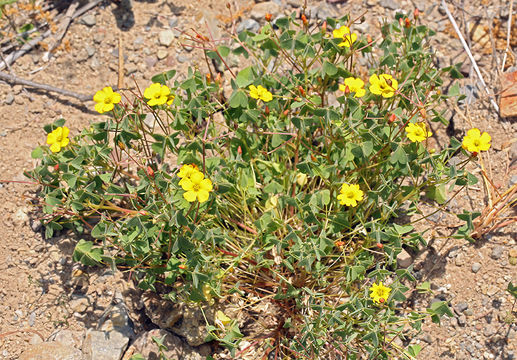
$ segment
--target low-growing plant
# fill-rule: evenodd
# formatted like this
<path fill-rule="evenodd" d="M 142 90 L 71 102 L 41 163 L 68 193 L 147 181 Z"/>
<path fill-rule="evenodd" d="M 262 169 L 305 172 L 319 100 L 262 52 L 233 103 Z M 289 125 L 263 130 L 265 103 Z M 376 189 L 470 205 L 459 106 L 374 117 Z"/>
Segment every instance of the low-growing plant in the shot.
<path fill-rule="evenodd" d="M 317 24 L 291 16 L 274 20 L 269 13 L 260 33 L 242 32 L 225 45 L 199 33 L 192 36 L 193 45 L 203 49 L 209 67 L 206 73 L 192 67 L 181 81 L 173 70 L 154 76 L 149 88 L 118 94 L 107 86 L 95 95 L 96 111 L 109 114 L 71 138 L 62 118 L 45 127 L 48 143 L 35 149 L 32 156 L 41 160 L 39 167 L 27 174 L 40 184 L 47 238 L 66 227 L 92 236 L 78 241 L 73 258 L 88 265 L 111 265 L 130 272 L 140 288 L 156 291 L 173 301 L 223 304 L 215 319 L 208 319 L 208 339 L 216 339 L 242 357 L 248 347 L 237 353 L 237 346 L 245 335 L 256 350 L 280 358 L 331 358 L 337 356 L 355 359 L 415 358 L 419 345 L 406 346 L 427 315 L 437 322 L 442 314 L 452 314 L 445 303 L 433 303 L 426 313 L 405 310 L 402 305 L 412 291 L 408 285 L 415 281 L 410 269 L 397 269 L 396 258 L 402 248 L 426 244 L 422 234 L 399 216 L 422 214 L 418 207 L 422 200 L 440 205 L 447 202 L 446 190 L 475 183 L 477 179 L 464 170 L 465 164 L 476 156 L 469 152 L 486 150 L 487 137 L 472 139 L 463 144 L 454 139 L 441 149 L 432 142 L 432 132 L 447 123 L 438 109 L 445 99 L 458 94 L 458 86 L 452 86 L 446 96 L 441 92 L 444 76 L 458 76 L 458 66 L 437 70 L 427 42 L 434 32 L 399 13 L 394 22 L 383 24 L 379 40 L 354 32 L 354 20 L 347 16 Z M 276 324 L 251 337 L 234 314 L 224 311 L 224 301 L 237 298 L 242 310 L 264 303 L 274 304 Z M 249 65 L 237 71 L 227 65 L 238 56 Z M 466 153 L 465 161 L 454 166 L 447 161 L 458 152 Z M 462 214 L 467 223 L 460 237 L 472 231 L 472 214 Z M 226 68 L 225 78 L 214 69 Z"/>

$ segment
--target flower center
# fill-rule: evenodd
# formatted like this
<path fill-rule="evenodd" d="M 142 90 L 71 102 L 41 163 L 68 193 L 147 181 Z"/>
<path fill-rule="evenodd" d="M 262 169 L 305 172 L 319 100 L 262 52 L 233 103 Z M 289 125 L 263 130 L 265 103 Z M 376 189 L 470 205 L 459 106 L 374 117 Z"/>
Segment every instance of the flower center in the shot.
<path fill-rule="evenodd" d="M 476 147 L 480 146 L 480 141 L 481 140 L 477 139 L 473 141 L 473 143 Z"/>
<path fill-rule="evenodd" d="M 104 98 L 104 102 L 105 104 L 109 104 L 112 103 L 112 97 L 113 96 L 109 95 Z"/>
<path fill-rule="evenodd" d="M 161 98 L 161 94 L 162 93 L 158 92 L 156 94 L 155 92 L 154 98 L 157 99 Z"/>
<path fill-rule="evenodd" d="M 193 187 L 193 191 L 195 192 L 199 192 L 200 190 L 200 184 L 194 184 Z"/>
<path fill-rule="evenodd" d="M 353 199 L 355 197 L 353 192 L 348 192 L 346 196 L 348 197 L 346 198 Z"/>

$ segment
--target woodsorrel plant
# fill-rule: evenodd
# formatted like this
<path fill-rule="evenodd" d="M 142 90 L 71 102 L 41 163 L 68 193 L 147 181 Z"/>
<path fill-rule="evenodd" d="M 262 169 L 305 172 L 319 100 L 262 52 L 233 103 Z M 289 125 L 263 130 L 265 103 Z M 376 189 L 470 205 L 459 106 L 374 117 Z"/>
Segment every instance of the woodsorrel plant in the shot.
<path fill-rule="evenodd" d="M 446 123 L 436 106 L 459 90 L 454 85 L 446 96 L 440 90 L 443 75 L 459 75 L 457 68 L 437 69 L 426 43 L 432 32 L 399 14 L 394 22 L 384 24 L 378 41 L 354 31 L 354 21 L 346 17 L 312 26 L 305 16 L 299 22 L 294 15 L 271 22 L 271 15 L 259 33 L 242 32 L 227 45 L 218 45 L 202 34 L 192 37 L 211 64 L 225 68 L 230 56 L 243 56 L 250 66 L 220 77 L 211 66 L 206 73 L 190 68 L 185 80 L 176 80 L 174 70 L 154 76 L 145 92 L 126 93 L 127 101 L 107 86 L 95 95 L 96 111 L 109 115 L 67 140 L 63 119 L 47 126 L 48 144 L 36 148 L 32 155 L 42 163 L 28 175 L 40 183 L 47 237 L 66 226 L 94 238 L 79 240 L 73 258 L 88 265 L 111 265 L 132 273 L 140 288 L 157 291 L 173 301 L 224 304 L 229 295 L 240 298 L 245 307 L 270 302 L 282 309 L 273 328 L 264 329 L 261 338 L 247 339 L 265 353 L 274 352 L 278 358 L 330 358 L 337 355 L 352 359 L 414 358 L 420 349 L 418 345 L 406 347 L 397 338 L 404 340 L 420 329 L 425 314 L 401 310 L 414 280 L 409 269 L 397 269 L 396 257 L 403 247 L 426 243 L 410 223 L 395 221 L 403 206 L 406 214 L 417 214 L 422 195 L 443 205 L 446 187 L 475 183 L 475 177 L 447 162 L 453 154 L 466 151 L 454 138 L 444 149 L 432 148 L 432 131 Z M 219 310 L 215 319 L 208 319 L 208 339 L 217 339 L 234 351 L 243 337 L 237 319 Z M 436 321 L 449 310 L 445 303 L 433 303 L 427 314 Z M 460 215 L 468 222 L 461 236 L 472 230 L 472 214 Z M 369 67 L 357 66 L 361 57 Z"/>

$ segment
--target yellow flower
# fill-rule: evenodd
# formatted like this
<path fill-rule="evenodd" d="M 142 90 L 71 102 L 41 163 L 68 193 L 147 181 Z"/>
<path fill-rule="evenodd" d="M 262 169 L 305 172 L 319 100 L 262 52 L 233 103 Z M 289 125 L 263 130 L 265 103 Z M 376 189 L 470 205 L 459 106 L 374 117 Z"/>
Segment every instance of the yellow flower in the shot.
<path fill-rule="evenodd" d="M 427 131 L 426 126 L 424 122 L 419 122 L 421 123 L 410 123 L 406 126 L 405 130 L 407 134 L 407 137 L 413 142 L 419 142 L 423 141 L 432 135 L 431 131 Z"/>
<path fill-rule="evenodd" d="M 263 100 L 264 102 L 268 102 L 272 100 L 272 93 L 260 85 L 257 87 L 253 86 L 255 85 L 250 85 L 249 87 L 250 93 L 250 97 L 257 99 Z"/>
<path fill-rule="evenodd" d="M 93 98 L 93 100 L 97 103 L 95 106 L 95 110 L 101 114 L 109 111 L 113 110 L 115 104 L 119 103 L 121 100 L 120 94 L 113 92 L 112 88 L 108 86 L 103 88 L 102 90 L 97 91 Z"/>
<path fill-rule="evenodd" d="M 337 197 L 341 205 L 344 205 L 353 207 L 357 206 L 357 201 L 363 200 L 364 193 L 360 189 L 359 185 L 354 184 L 350 185 L 346 184 L 343 184 L 340 193 Z"/>
<path fill-rule="evenodd" d="M 175 95 L 171 94 L 169 94 L 167 98 L 167 105 L 170 105 L 168 106 L 172 105 L 173 102 L 175 98 Z"/>
<path fill-rule="evenodd" d="M 62 148 L 69 144 L 69 139 L 68 137 L 69 133 L 69 129 L 65 126 L 57 128 L 47 135 L 47 142 L 50 146 L 50 150 L 55 153 L 59 152 Z"/>
<path fill-rule="evenodd" d="M 344 80 L 344 84 L 340 84 L 338 89 L 346 93 L 346 89 L 348 86 L 348 90 L 355 93 L 354 97 L 361 97 L 365 95 L 364 82 L 364 81 L 359 78 L 349 77 Z"/>
<path fill-rule="evenodd" d="M 373 283 L 372 287 L 369 289 L 371 292 L 370 296 L 376 304 L 377 303 L 384 303 L 387 299 L 388 298 L 391 291 L 391 288 L 387 287 L 382 284 L 382 282 L 379 282 L 379 284 Z"/>
<path fill-rule="evenodd" d="M 169 99 L 168 95 L 170 94 L 170 89 L 166 85 L 162 85 L 159 83 L 154 83 L 144 90 L 144 97 L 148 99 L 147 104 L 151 106 L 160 105 L 165 104 Z"/>
<path fill-rule="evenodd" d="M 398 88 L 398 81 L 388 74 L 382 74 L 378 76 L 376 74 L 372 74 L 369 80 L 370 84 L 370 92 L 377 95 L 381 95 L 385 98 L 389 98 L 393 96 Z"/>
<path fill-rule="evenodd" d="M 181 178 L 179 185 L 182 186 L 182 184 L 185 179 L 189 179 L 194 173 L 199 172 L 199 171 L 198 167 L 194 164 L 184 164 L 180 169 L 177 175 Z"/>
<path fill-rule="evenodd" d="M 481 133 L 479 129 L 474 128 L 469 130 L 463 140 L 462 145 L 463 148 L 471 152 L 487 151 L 490 147 L 491 136 L 486 132 Z"/>
<path fill-rule="evenodd" d="M 351 46 L 357 39 L 357 34 L 355 33 L 351 33 L 349 28 L 346 26 L 342 26 L 337 29 L 333 30 L 333 34 L 334 38 L 339 38 L 343 40 L 342 42 L 338 44 L 338 46 L 343 47 L 351 47 Z"/>
<path fill-rule="evenodd" d="M 197 199 L 201 203 L 207 201 L 209 197 L 209 193 L 213 188 L 212 183 L 209 179 L 205 179 L 203 173 L 196 171 L 190 175 L 190 178 L 183 178 L 181 186 L 185 192 L 183 195 L 185 199 L 189 202 L 193 202 Z"/>

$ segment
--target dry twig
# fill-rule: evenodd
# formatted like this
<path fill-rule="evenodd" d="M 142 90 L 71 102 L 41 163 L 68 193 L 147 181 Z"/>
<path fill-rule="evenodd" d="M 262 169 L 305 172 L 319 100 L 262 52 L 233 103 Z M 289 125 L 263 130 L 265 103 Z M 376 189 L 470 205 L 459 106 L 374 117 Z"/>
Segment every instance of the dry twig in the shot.
<path fill-rule="evenodd" d="M 474 69 L 484 88 L 484 89 L 490 98 L 490 102 L 498 114 L 499 112 L 499 108 L 488 88 L 480 71 L 476 61 L 475 60 L 456 22 L 448 8 L 447 3 L 446 5 L 445 0 L 441 0 L 442 6 L 446 13 L 466 52 L 472 64 Z"/>
<path fill-rule="evenodd" d="M 510 5 L 508 22 L 507 31 L 507 36 L 506 47 L 502 61 L 501 72 L 503 72 L 508 52 L 511 51 L 510 48 L 510 40 L 511 32 L 512 20 L 513 4 L 514 0 L 511 0 Z"/>
<path fill-rule="evenodd" d="M 92 95 L 86 95 L 77 93 L 60 88 L 45 84 L 38 83 L 28 80 L 23 79 L 16 76 L 5 73 L 0 71 L 0 79 L 10 83 L 18 84 L 28 86 L 46 91 L 58 93 L 67 96 L 76 98 L 84 102 L 87 101 L 92 100 Z"/>

